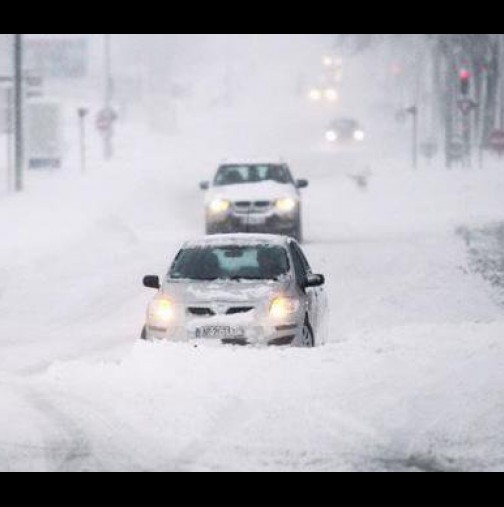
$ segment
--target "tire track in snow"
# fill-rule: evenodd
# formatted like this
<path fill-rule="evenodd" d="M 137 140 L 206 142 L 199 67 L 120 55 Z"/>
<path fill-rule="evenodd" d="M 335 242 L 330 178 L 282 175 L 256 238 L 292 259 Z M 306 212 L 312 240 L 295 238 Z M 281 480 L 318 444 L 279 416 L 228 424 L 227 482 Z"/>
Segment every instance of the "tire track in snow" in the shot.
<path fill-rule="evenodd" d="M 42 434 L 40 443 L 0 441 L 0 446 L 8 457 L 14 451 L 13 458 L 9 459 L 10 463 L 0 465 L 12 471 L 19 471 L 26 468 L 22 463 L 29 463 L 29 468 L 37 471 L 64 472 L 109 471 L 110 468 L 128 471 L 144 471 L 146 467 L 125 453 L 123 447 L 113 449 L 114 463 L 107 466 L 106 459 L 107 453 L 98 444 L 109 435 L 114 435 L 121 424 L 106 416 L 90 403 L 77 397 L 51 391 L 50 397 L 38 388 L 18 383 L 2 382 L 8 385 L 11 391 L 29 412 L 30 422 L 34 426 L 29 428 L 31 435 L 20 435 L 28 440 L 33 435 Z M 80 414 L 78 418 L 68 414 L 71 412 Z M 118 456 L 123 460 L 118 463 Z"/>
<path fill-rule="evenodd" d="M 69 417 L 52 402 L 48 398 L 43 392 L 30 386 L 15 381 L 1 382 L 9 388 L 11 393 L 22 403 L 23 409 L 27 409 L 30 416 L 30 421 L 34 426 L 29 428 L 31 433 L 41 433 L 41 444 L 36 443 L 4 441 L 0 443 L 3 449 L 9 452 L 15 450 L 14 460 L 19 461 L 17 457 L 21 455 L 25 461 L 37 463 L 41 471 L 71 471 L 80 469 L 79 464 L 90 457 L 92 453 L 92 448 L 84 431 L 73 419 Z M 29 439 L 31 435 L 21 435 L 21 437 Z"/>
<path fill-rule="evenodd" d="M 475 458 L 468 460 L 467 455 L 463 463 L 455 458 L 448 455 L 451 446 L 458 443 L 461 435 L 468 434 L 477 436 L 484 414 L 479 413 L 477 418 L 470 422 L 464 419 L 464 425 L 454 425 L 454 406 L 450 404 L 444 405 L 437 403 L 437 415 L 426 424 L 420 424 L 416 433 L 408 435 L 406 441 L 396 442 L 391 446 L 392 456 L 388 458 L 379 459 L 387 471 L 407 471 L 416 470 L 424 472 L 442 472 L 449 473 L 480 469 L 484 464 Z M 462 392 L 468 389 L 463 384 L 467 379 L 467 372 L 485 372 L 477 380 L 478 385 L 486 386 L 495 384 L 491 379 L 492 371 L 485 370 L 486 358 L 477 356 L 468 359 L 440 375 L 429 379 L 425 384 L 421 392 L 426 393 L 431 392 L 430 386 L 445 385 L 448 378 L 451 392 Z M 422 398 L 426 398 L 426 394 L 419 394 L 408 399 L 408 404 L 413 406 L 418 402 L 422 403 Z M 450 427 L 450 434 L 446 435 L 443 430 Z M 468 403 L 472 402 L 468 393 Z M 489 408 L 485 414 L 491 414 Z M 445 443 L 445 450 L 440 446 Z M 412 413 L 419 413 L 417 409 Z M 477 390 L 482 393 L 482 388 Z M 442 436 L 442 442 L 438 441 Z"/>

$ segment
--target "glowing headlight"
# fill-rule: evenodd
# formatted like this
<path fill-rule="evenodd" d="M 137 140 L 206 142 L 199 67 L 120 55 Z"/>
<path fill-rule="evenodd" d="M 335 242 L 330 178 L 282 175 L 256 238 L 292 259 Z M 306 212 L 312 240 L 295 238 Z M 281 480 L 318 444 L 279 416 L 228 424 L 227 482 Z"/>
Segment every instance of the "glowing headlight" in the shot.
<path fill-rule="evenodd" d="M 364 141 L 365 137 L 365 133 L 361 130 L 358 130 L 354 132 L 354 139 L 357 141 Z"/>
<path fill-rule="evenodd" d="M 210 212 L 214 214 L 219 214 L 224 213 L 229 210 L 230 206 L 230 202 L 226 200 L 220 199 L 215 199 L 210 203 L 209 208 Z"/>
<path fill-rule="evenodd" d="M 339 97 L 338 92 L 334 89 L 330 88 L 330 89 L 325 90 L 324 95 L 327 101 L 331 102 L 335 102 L 338 101 Z"/>
<path fill-rule="evenodd" d="M 329 142 L 336 142 L 338 139 L 338 134 L 334 131 L 331 130 L 326 133 L 326 140 Z"/>
<path fill-rule="evenodd" d="M 320 101 L 322 98 L 322 93 L 320 90 L 316 89 L 312 89 L 309 93 L 309 96 L 308 96 L 311 101 L 316 102 Z"/>
<path fill-rule="evenodd" d="M 325 67 L 331 67 L 334 63 L 334 62 L 333 58 L 329 56 L 325 56 L 324 58 L 323 56 L 322 62 Z"/>
<path fill-rule="evenodd" d="M 297 202 L 295 199 L 291 198 L 283 198 L 285 199 L 280 199 L 276 202 L 276 206 L 277 210 L 283 213 L 289 213 L 295 210 L 296 206 L 297 206 Z"/>
<path fill-rule="evenodd" d="M 156 322 L 161 322 L 166 323 L 171 321 L 174 317 L 174 309 L 173 304 L 170 300 L 164 299 L 159 299 L 152 302 L 149 307 L 149 320 Z"/>
<path fill-rule="evenodd" d="M 273 319 L 280 320 L 284 319 L 289 316 L 296 313 L 299 309 L 300 304 L 299 301 L 291 298 L 279 297 L 274 299 L 271 305 L 270 310 L 270 315 Z"/>

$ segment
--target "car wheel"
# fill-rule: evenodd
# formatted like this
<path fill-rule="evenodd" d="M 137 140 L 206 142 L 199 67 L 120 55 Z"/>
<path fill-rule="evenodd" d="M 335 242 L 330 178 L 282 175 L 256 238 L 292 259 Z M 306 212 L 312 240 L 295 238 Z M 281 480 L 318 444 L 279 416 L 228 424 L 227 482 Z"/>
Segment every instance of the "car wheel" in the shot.
<path fill-rule="evenodd" d="M 301 346 L 307 348 L 311 348 L 315 347 L 315 340 L 314 336 L 313 331 L 309 323 L 308 319 L 306 319 L 305 323 L 302 330 L 301 342 Z"/>
<path fill-rule="evenodd" d="M 141 333 L 140 339 L 146 341 L 147 341 L 147 330 L 146 326 L 144 326 Z"/>

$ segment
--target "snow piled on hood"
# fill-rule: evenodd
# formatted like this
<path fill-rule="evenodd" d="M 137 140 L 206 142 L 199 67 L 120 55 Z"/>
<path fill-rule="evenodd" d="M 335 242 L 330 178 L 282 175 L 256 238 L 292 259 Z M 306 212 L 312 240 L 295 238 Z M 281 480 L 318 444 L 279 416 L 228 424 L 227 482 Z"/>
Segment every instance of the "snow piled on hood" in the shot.
<path fill-rule="evenodd" d="M 209 190 L 206 201 L 208 202 L 216 198 L 222 198 L 230 200 L 234 202 L 239 201 L 273 201 L 288 197 L 297 197 L 297 192 L 294 186 L 289 184 L 282 184 L 272 181 L 261 182 L 213 187 Z"/>

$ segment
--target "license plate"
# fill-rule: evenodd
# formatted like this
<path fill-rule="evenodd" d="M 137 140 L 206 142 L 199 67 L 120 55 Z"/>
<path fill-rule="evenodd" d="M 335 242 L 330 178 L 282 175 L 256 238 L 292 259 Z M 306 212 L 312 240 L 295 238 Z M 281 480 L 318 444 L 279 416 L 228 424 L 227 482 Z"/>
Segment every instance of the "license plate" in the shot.
<path fill-rule="evenodd" d="M 248 224 L 253 226 L 256 225 L 264 225 L 266 222 L 266 218 L 262 216 L 249 216 L 248 219 Z"/>
<path fill-rule="evenodd" d="M 244 337 L 244 330 L 243 328 L 227 326 L 205 326 L 207 327 L 196 328 L 196 338 L 201 339 L 227 339 L 240 338 Z"/>

